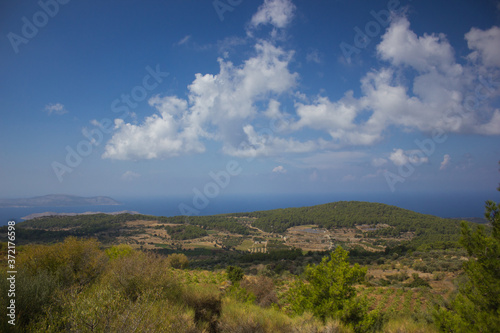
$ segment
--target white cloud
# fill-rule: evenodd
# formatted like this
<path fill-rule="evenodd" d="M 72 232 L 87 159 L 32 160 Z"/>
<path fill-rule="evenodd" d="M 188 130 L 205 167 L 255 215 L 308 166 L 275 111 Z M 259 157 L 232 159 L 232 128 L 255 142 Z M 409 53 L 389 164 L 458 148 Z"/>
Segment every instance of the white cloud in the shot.
<path fill-rule="evenodd" d="M 313 104 L 306 105 L 301 103 L 296 103 L 296 111 L 300 119 L 293 127 L 297 129 L 304 127 L 308 127 L 321 130 L 327 130 L 334 138 L 338 138 L 342 135 L 337 131 L 355 128 L 353 123 L 358 107 L 352 96 L 352 91 L 349 91 L 342 99 L 337 102 L 331 102 L 327 97 L 320 97 L 316 98 Z"/>
<path fill-rule="evenodd" d="M 191 37 L 191 35 L 187 35 L 181 39 L 177 44 L 178 45 L 182 45 L 188 42 Z"/>
<path fill-rule="evenodd" d="M 278 166 L 274 168 L 273 168 L 272 172 L 275 173 L 286 173 L 287 171 L 284 167 L 280 165 L 281 166 Z"/>
<path fill-rule="evenodd" d="M 477 131 L 479 133 L 487 135 L 499 135 L 500 133 L 500 109 L 495 109 L 494 113 L 489 122 L 478 126 Z"/>
<path fill-rule="evenodd" d="M 476 28 L 472 28 L 469 32 L 465 34 L 465 39 L 467 40 L 469 49 L 474 50 L 468 57 L 472 60 L 476 61 L 477 60 L 481 61 L 485 66 L 492 67 L 500 67 L 500 28 L 495 26 L 486 31 Z"/>
<path fill-rule="evenodd" d="M 407 157 L 402 149 L 394 149 L 389 158 L 396 166 L 399 166 L 404 165 L 408 163 L 408 157 Z"/>
<path fill-rule="evenodd" d="M 273 134 L 268 128 L 260 133 L 255 131 L 254 127 L 251 125 L 245 125 L 243 130 L 246 136 L 239 146 L 226 146 L 222 149 L 226 154 L 238 157 L 247 158 L 251 158 L 261 156 L 268 156 L 279 155 L 283 153 L 301 153 L 310 152 L 316 150 L 318 147 L 317 143 L 313 141 L 300 142 L 292 138 L 287 139 L 275 136 Z"/>
<path fill-rule="evenodd" d="M 417 150 L 404 151 L 401 149 L 394 149 L 392 153 L 390 154 L 389 159 L 397 166 L 401 166 L 410 163 L 417 165 L 428 162 L 428 157 L 424 155 L 423 151 Z"/>
<path fill-rule="evenodd" d="M 247 156 L 272 155 L 276 153 L 309 151 L 314 148 L 311 142 L 302 143 L 292 139 L 278 138 L 274 132 L 272 136 L 254 129 L 250 122 L 259 112 L 255 105 L 258 101 L 265 101 L 272 97 L 288 92 L 295 86 L 298 74 L 290 72 L 288 66 L 294 52 L 288 52 L 265 41 L 259 41 L 255 46 L 255 56 L 248 59 L 241 66 L 236 66 L 229 62 L 219 58 L 220 70 L 219 74 L 196 74 L 195 79 L 188 88 L 188 100 L 180 99 L 174 96 L 154 97 L 148 102 L 158 110 L 155 114 L 146 118 L 142 124 L 137 125 L 116 120 L 116 132 L 106 146 L 103 158 L 124 159 L 139 159 L 166 158 L 185 153 L 204 151 L 203 139 L 217 140 L 223 142 L 223 151 L 234 156 Z M 265 115 L 275 117 L 285 117 L 279 111 L 279 104 L 271 99 L 268 110 Z"/>
<path fill-rule="evenodd" d="M 197 129 L 192 124 L 186 123 L 184 117 L 187 107 L 187 101 L 174 97 L 170 97 L 161 98 L 157 96 L 150 99 L 150 104 L 156 108 L 158 112 L 146 118 L 142 125 L 137 125 L 126 123 L 121 119 L 115 119 L 115 126 L 116 132 L 106 145 L 103 158 L 110 158 L 122 160 L 128 160 L 166 158 L 180 155 L 181 154 L 195 152 L 203 152 L 205 149 L 202 143 L 198 141 Z"/>
<path fill-rule="evenodd" d="M 486 98 L 491 98 L 499 94 L 498 87 L 492 88 L 496 83 L 491 83 L 487 88 L 480 84 L 479 67 L 465 67 L 455 62 L 453 49 L 443 34 L 436 34 L 417 36 L 410 28 L 409 21 L 404 17 L 395 17 L 391 23 L 377 48 L 378 55 L 388 62 L 388 66 L 368 72 L 361 80 L 362 97 L 354 98 L 350 90 L 340 100 L 332 101 L 325 97 L 318 98 L 311 103 L 295 103 L 299 120 L 290 126 L 296 130 L 306 127 L 327 132 L 340 147 L 347 145 L 371 145 L 381 140 L 386 129 L 391 126 L 410 131 L 417 130 L 427 132 L 437 129 L 447 132 L 466 133 L 500 134 L 500 111 L 491 111 L 482 95 L 480 99 L 475 92 L 480 88 L 483 95 L 486 89 Z M 400 67 L 408 67 L 414 70 L 416 75 L 406 77 Z M 495 54 L 490 49 L 487 54 Z"/>
<path fill-rule="evenodd" d="M 448 166 L 450 162 L 451 158 L 449 154 L 445 154 L 443 157 L 443 160 L 440 165 L 440 170 L 445 170 Z"/>
<path fill-rule="evenodd" d="M 455 66 L 453 51 L 444 34 L 424 34 L 424 36 L 417 36 L 414 32 L 410 30 L 410 23 L 406 17 L 395 17 L 386 32 L 382 37 L 382 41 L 377 47 L 377 51 L 382 59 L 389 61 L 395 66 L 404 65 L 410 66 L 420 71 L 427 71 L 435 69 L 448 71 L 451 67 Z"/>
<path fill-rule="evenodd" d="M 220 69 L 217 74 L 196 74 L 184 99 L 175 96 L 153 97 L 149 102 L 157 111 L 140 122 L 126 123 L 122 120 L 115 120 L 116 132 L 106 145 L 103 157 L 117 159 L 140 159 L 167 158 L 182 154 L 204 152 L 206 140 L 221 142 L 223 153 L 238 157 L 274 156 L 289 153 L 306 153 L 324 149 L 337 150 L 356 145 L 372 145 L 382 140 L 390 127 L 408 131 L 431 132 L 437 128 L 445 132 L 464 133 L 500 134 L 500 110 L 491 109 L 483 97 L 472 112 L 465 110 L 467 97 L 477 91 L 479 72 L 483 64 L 470 63 L 462 66 L 456 62 L 453 49 L 443 34 L 426 34 L 420 37 L 412 31 L 407 17 L 395 17 L 377 47 L 377 55 L 387 63 L 385 67 L 370 70 L 360 81 L 360 95 L 355 97 L 353 90 L 346 91 L 341 99 L 333 100 L 323 96 L 309 97 L 298 91 L 299 75 L 289 69 L 295 53 L 276 45 L 271 36 L 270 41 L 255 39 L 254 54 L 237 66 L 228 57 L 218 59 Z M 280 28 L 286 27 L 292 19 L 295 7 L 289 0 L 266 0 L 251 20 L 253 28 L 263 24 L 270 24 Z M 497 65 L 492 58 L 496 51 L 486 46 L 485 41 L 496 40 L 497 29 L 485 31 L 472 29 L 466 37 L 470 47 L 484 63 Z M 426 157 L 418 157 L 415 152 L 399 150 L 392 151 L 389 159 L 398 166 L 407 163 L 427 163 Z M 294 99 L 294 113 L 283 112 L 286 97 Z M 326 163 L 318 160 L 320 154 L 315 154 L 309 162 L 312 167 L 328 167 Z M 383 166 L 384 158 L 371 161 L 374 166 Z M 499 90 L 488 90 L 487 98 L 496 96 Z M 294 136 L 300 131 L 313 136 Z M 331 136 L 327 141 L 319 131 Z M 262 119 L 269 121 L 268 125 L 262 123 Z M 273 127 L 276 122 L 280 124 L 279 128 Z"/>
<path fill-rule="evenodd" d="M 254 14 L 251 20 L 251 25 L 255 27 L 261 25 L 271 24 L 277 28 L 284 28 L 291 22 L 296 8 L 294 4 L 289 0 L 265 0 L 263 4 L 259 7 L 258 12 Z"/>
<path fill-rule="evenodd" d="M 58 103 L 54 104 L 50 104 L 46 105 L 44 110 L 50 115 L 54 114 L 57 115 L 62 115 L 68 113 L 68 112 L 64 106 L 65 105 L 59 104 L 61 103 Z"/>
<path fill-rule="evenodd" d="M 124 180 L 129 181 L 136 179 L 140 177 L 141 177 L 141 175 L 132 171 L 129 170 L 122 174 L 121 178 Z"/>

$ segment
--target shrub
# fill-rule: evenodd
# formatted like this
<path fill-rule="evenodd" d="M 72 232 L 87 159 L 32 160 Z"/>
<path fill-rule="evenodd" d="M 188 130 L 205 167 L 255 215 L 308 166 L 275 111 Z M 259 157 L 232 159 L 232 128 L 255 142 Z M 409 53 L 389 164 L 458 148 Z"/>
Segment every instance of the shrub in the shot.
<path fill-rule="evenodd" d="M 189 260 L 187 256 L 183 254 L 178 254 L 174 253 L 167 256 L 166 260 L 169 266 L 173 268 L 180 269 L 185 269 L 189 267 Z"/>
<path fill-rule="evenodd" d="M 51 275 L 55 276 L 57 280 L 64 288 L 76 284 L 81 288 L 93 281 L 103 272 L 106 263 L 108 259 L 104 252 L 100 250 L 100 245 L 96 239 L 80 240 L 73 237 L 68 237 L 61 243 L 57 243 L 53 245 L 37 245 L 29 246 L 19 255 L 18 262 L 18 267 L 25 269 L 27 273 L 33 276 L 42 271 L 46 271 Z"/>
<path fill-rule="evenodd" d="M 120 258 L 111 262 L 108 270 L 103 278 L 125 298 L 129 300 L 134 301 L 147 290 L 152 289 L 156 287 L 163 297 L 176 302 L 181 297 L 181 288 L 171 269 L 169 269 L 165 259 L 151 254 L 147 254 L 139 251 L 133 253 L 129 256 Z"/>
<path fill-rule="evenodd" d="M 346 303 L 340 314 L 340 321 L 352 327 L 354 332 L 358 333 L 365 332 L 373 332 L 381 330 L 383 325 L 386 320 L 384 315 L 380 313 L 376 310 L 368 313 L 368 303 L 366 298 L 362 299 L 358 298 L 353 298 Z"/>
<path fill-rule="evenodd" d="M 46 271 L 39 271 L 34 274 L 30 274 L 24 269 L 18 269 L 16 276 L 15 302 L 17 317 L 16 324 L 21 327 L 27 325 L 32 321 L 37 320 L 39 316 L 43 315 L 44 308 L 54 302 L 55 294 L 58 289 L 59 285 L 55 276 L 50 274 Z M 0 297 L 0 305 L 3 309 L 7 309 L 9 298 L 7 298 L 9 287 L 8 275 L 4 271 L 0 273 L 0 290 L 2 297 Z M 10 318 L 5 315 L 5 311 L 0 320 L 0 331 L 9 332 L 12 326 L 6 322 Z"/>
<path fill-rule="evenodd" d="M 185 304 L 194 310 L 194 321 L 199 328 L 207 328 L 209 333 L 218 332 L 218 322 L 222 309 L 222 301 L 219 292 L 212 286 L 205 285 L 205 286 L 191 288 L 185 291 L 183 296 L 183 300 Z"/>
<path fill-rule="evenodd" d="M 226 271 L 228 278 L 232 283 L 234 285 L 238 284 L 242 279 L 244 275 L 243 269 L 241 267 L 235 266 L 228 266 L 226 269 Z"/>
<path fill-rule="evenodd" d="M 274 284 L 271 278 L 264 276 L 256 276 L 258 277 L 246 278 L 241 282 L 241 286 L 247 290 L 255 295 L 256 301 L 259 306 L 266 307 L 278 302 L 278 299 L 275 291 Z"/>
<path fill-rule="evenodd" d="M 320 264 L 313 266 L 308 266 L 304 274 L 307 281 L 307 284 L 300 280 L 295 283 L 290 289 L 287 297 L 293 311 L 297 313 L 301 314 L 305 311 L 310 311 L 316 316 L 324 321 L 328 318 L 341 316 L 343 311 L 350 303 L 356 294 L 354 284 L 362 281 L 366 273 L 366 268 L 360 268 L 357 264 L 350 268 L 347 258 L 348 253 L 339 246 L 335 251 L 330 254 L 330 257 L 324 257 Z M 363 316 L 366 314 L 360 314 L 357 316 Z M 343 318 L 351 318 L 349 315 Z"/>
<path fill-rule="evenodd" d="M 123 257 L 130 255 L 133 251 L 133 249 L 130 245 L 124 244 L 121 244 L 113 246 L 105 251 L 108 256 L 111 260 Z"/>

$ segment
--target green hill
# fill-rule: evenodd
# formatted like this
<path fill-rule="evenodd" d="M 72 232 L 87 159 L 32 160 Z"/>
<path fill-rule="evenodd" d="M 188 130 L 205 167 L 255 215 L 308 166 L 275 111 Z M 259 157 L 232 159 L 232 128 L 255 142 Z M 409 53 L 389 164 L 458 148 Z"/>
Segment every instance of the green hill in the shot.
<path fill-rule="evenodd" d="M 412 232 L 415 237 L 411 242 L 412 247 L 438 242 L 442 245 L 448 243 L 453 243 L 457 241 L 460 233 L 460 221 L 442 218 L 430 215 L 423 214 L 389 205 L 378 203 L 351 201 L 342 201 L 307 207 L 280 209 L 239 214 L 235 215 L 257 218 L 252 226 L 268 232 L 282 233 L 291 227 L 303 225 L 315 224 L 322 228 L 330 229 L 339 228 L 351 228 L 361 225 L 376 226 L 382 224 L 390 225 L 390 228 L 378 228 L 367 233 L 367 237 L 388 236 L 397 237 L 404 233 Z"/>

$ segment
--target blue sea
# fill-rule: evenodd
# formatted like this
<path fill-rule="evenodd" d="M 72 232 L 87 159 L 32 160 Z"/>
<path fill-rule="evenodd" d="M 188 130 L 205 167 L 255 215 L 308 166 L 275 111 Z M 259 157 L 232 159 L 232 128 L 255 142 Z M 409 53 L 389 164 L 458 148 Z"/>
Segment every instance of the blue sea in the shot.
<path fill-rule="evenodd" d="M 142 214 L 161 216 L 170 216 L 183 215 L 178 205 L 191 208 L 194 215 L 209 215 L 225 213 L 244 212 L 282 208 L 308 206 L 337 201 L 359 201 L 378 202 L 393 205 L 421 213 L 434 215 L 449 218 L 472 217 L 484 217 L 484 202 L 489 199 L 499 202 L 500 198 L 499 192 L 492 191 L 488 192 L 463 194 L 415 193 L 399 193 L 333 194 L 314 194 L 250 195 L 222 195 L 204 202 L 193 202 L 193 197 L 122 198 L 118 197 L 113 198 L 123 203 L 122 205 L 104 206 L 45 207 L 15 208 L 0 208 L 0 225 L 6 225 L 9 220 L 22 221 L 22 217 L 35 213 L 48 212 L 67 213 L 100 212 L 112 212 L 125 210 L 136 211 Z"/>

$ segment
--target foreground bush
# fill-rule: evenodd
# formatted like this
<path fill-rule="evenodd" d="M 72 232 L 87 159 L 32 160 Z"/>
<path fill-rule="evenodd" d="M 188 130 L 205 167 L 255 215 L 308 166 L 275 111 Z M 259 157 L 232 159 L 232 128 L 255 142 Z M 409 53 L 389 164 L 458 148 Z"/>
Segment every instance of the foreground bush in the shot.
<path fill-rule="evenodd" d="M 52 245 L 34 245 L 25 247 L 17 256 L 17 269 L 15 298 L 16 302 L 17 323 L 18 327 L 23 327 L 43 316 L 45 308 L 55 303 L 62 292 L 69 289 L 80 291 L 97 279 L 104 270 L 108 259 L 104 252 L 100 250 L 97 240 L 81 240 L 71 237 L 62 242 Z M 4 271 L 0 275 L 0 291 L 2 295 L 7 295 L 8 285 Z M 6 316 L 1 316 L 0 324 L 4 332 L 13 327 L 6 323 Z M 1 296 L 0 301 L 1 308 L 6 308 L 8 299 Z"/>
<path fill-rule="evenodd" d="M 361 282 L 366 274 L 366 268 L 362 268 L 357 264 L 351 267 L 347 260 L 348 252 L 339 247 L 328 257 L 324 257 L 320 264 L 308 266 L 304 273 L 306 281 L 298 280 L 288 293 L 288 300 L 291 310 L 295 313 L 301 314 L 308 310 L 324 322 L 329 318 L 340 319 L 344 324 L 349 325 L 357 332 L 368 332 L 380 329 L 383 324 L 383 318 L 376 312 L 368 313 L 368 306 L 365 300 L 356 299 L 356 291 L 353 284 Z"/>

